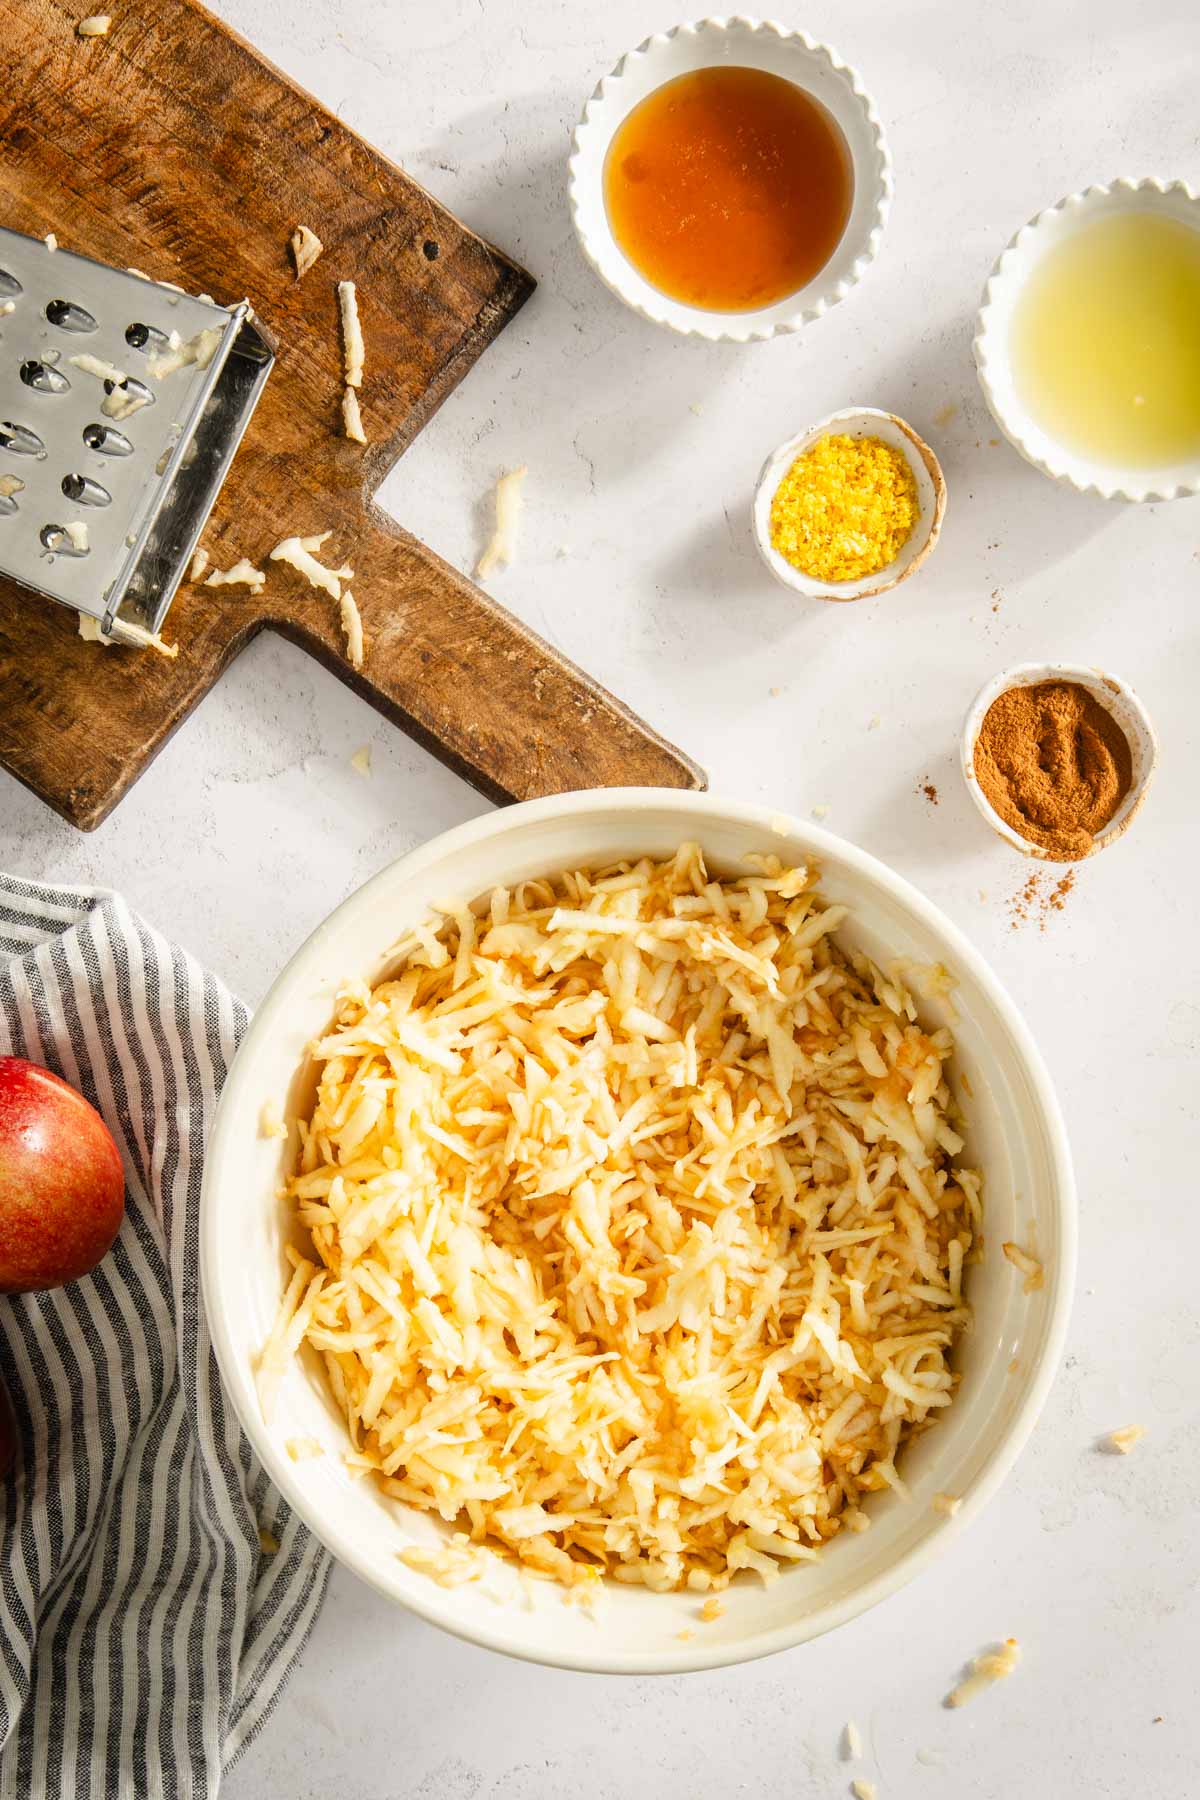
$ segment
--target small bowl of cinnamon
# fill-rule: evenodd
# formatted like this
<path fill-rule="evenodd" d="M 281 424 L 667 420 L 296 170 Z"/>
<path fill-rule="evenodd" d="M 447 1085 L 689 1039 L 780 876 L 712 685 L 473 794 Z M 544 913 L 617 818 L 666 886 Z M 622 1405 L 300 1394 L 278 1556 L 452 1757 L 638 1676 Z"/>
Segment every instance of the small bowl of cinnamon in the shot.
<path fill-rule="evenodd" d="M 1011 668 L 984 686 L 968 709 L 961 740 L 961 764 L 968 789 L 986 822 L 1005 840 L 1025 855 L 1053 862 L 1077 862 L 1110 845 L 1127 829 L 1145 797 L 1157 762 L 1158 743 L 1150 718 L 1131 686 L 1101 669 L 1071 664 L 1022 664 Z"/>

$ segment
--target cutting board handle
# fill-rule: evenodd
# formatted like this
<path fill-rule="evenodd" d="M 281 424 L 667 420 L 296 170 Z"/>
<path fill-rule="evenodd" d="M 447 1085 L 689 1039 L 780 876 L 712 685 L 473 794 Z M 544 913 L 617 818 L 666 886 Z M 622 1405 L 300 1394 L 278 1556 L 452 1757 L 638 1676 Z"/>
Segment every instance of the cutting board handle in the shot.
<path fill-rule="evenodd" d="M 331 561 L 345 557 L 356 572 L 350 586 L 362 617 L 367 651 L 361 671 L 351 668 L 337 605 L 276 564 L 259 604 L 265 621 L 299 644 L 485 795 L 501 802 L 584 788 L 625 785 L 703 788 L 706 776 L 697 765 L 641 722 L 618 700 L 422 544 L 371 506 L 357 544 L 330 542 Z"/>

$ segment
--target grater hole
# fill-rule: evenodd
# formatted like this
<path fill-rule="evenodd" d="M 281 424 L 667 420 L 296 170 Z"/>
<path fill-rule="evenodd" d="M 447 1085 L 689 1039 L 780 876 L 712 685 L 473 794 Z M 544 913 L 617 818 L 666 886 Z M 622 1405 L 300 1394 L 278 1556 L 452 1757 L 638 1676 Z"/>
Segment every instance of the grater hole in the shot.
<path fill-rule="evenodd" d="M 121 432 L 112 427 L 93 422 L 84 427 L 82 438 L 86 447 L 98 453 L 113 456 L 126 456 L 132 454 L 134 447 L 131 441 Z"/>
<path fill-rule="evenodd" d="M 22 285 L 17 278 L 5 269 L 0 268 L 0 294 L 9 297 L 20 295 L 23 291 Z"/>
<path fill-rule="evenodd" d="M 20 378 L 24 384 L 35 391 L 60 395 L 69 391 L 71 384 L 62 372 L 44 360 L 29 359 L 21 364 L 19 372 Z"/>
<path fill-rule="evenodd" d="M 76 303 L 61 299 L 55 299 L 48 303 L 45 310 L 47 319 L 52 325 L 65 330 L 78 333 L 89 333 L 97 330 L 97 321 L 87 309 Z"/>
<path fill-rule="evenodd" d="M 89 506 L 102 507 L 110 505 L 112 501 L 112 495 L 102 484 L 90 477 L 77 473 L 65 475 L 61 483 L 61 490 L 65 497 L 75 502 Z"/>
<path fill-rule="evenodd" d="M 16 499 L 9 494 L 0 491 L 0 516 L 10 516 L 16 514 L 19 509 Z"/>
<path fill-rule="evenodd" d="M 117 395 L 112 408 L 106 405 L 101 409 L 118 418 L 155 402 L 157 398 L 148 386 L 135 377 L 127 376 L 119 383 L 107 378 L 103 384 L 106 396 L 111 400 Z"/>
<path fill-rule="evenodd" d="M 155 327 L 139 322 L 134 322 L 127 327 L 124 335 L 126 343 L 134 349 L 145 350 L 151 347 L 158 349 L 167 349 L 171 341 L 168 334 Z"/>
<path fill-rule="evenodd" d="M 8 450 L 18 454 L 44 457 L 46 453 L 44 444 L 38 434 L 27 427 L 10 421 L 2 421 L 0 425 L 0 449 Z"/>
<path fill-rule="evenodd" d="M 75 543 L 68 528 L 60 524 L 49 523 L 44 526 L 39 534 L 42 545 L 49 552 L 55 555 L 65 555 L 73 557 L 83 557 L 89 555 L 89 547 L 86 542 L 79 544 Z"/>

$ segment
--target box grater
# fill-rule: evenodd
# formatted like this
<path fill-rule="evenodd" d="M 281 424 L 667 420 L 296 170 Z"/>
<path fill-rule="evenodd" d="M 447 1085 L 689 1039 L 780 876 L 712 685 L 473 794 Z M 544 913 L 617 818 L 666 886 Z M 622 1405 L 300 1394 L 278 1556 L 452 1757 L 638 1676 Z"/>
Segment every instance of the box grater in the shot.
<path fill-rule="evenodd" d="M 226 308 L 130 270 L 122 270 L 0 227 L 0 573 L 93 619 L 115 640 L 137 645 L 160 629 L 274 362 L 274 344 L 245 303 Z"/>

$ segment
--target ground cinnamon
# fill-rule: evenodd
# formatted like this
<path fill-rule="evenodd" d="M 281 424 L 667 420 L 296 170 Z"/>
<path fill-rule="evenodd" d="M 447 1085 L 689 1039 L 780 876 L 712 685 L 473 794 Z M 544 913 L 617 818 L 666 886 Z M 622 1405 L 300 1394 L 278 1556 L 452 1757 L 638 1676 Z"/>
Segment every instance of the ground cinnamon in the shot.
<path fill-rule="evenodd" d="M 986 797 L 1000 818 L 1051 860 L 1072 861 L 1088 856 L 1096 835 L 1109 824 L 1133 781 L 1130 743 L 1110 712 L 1083 686 L 1066 680 L 1009 688 L 993 702 L 985 716 L 972 752 L 975 774 Z"/>

